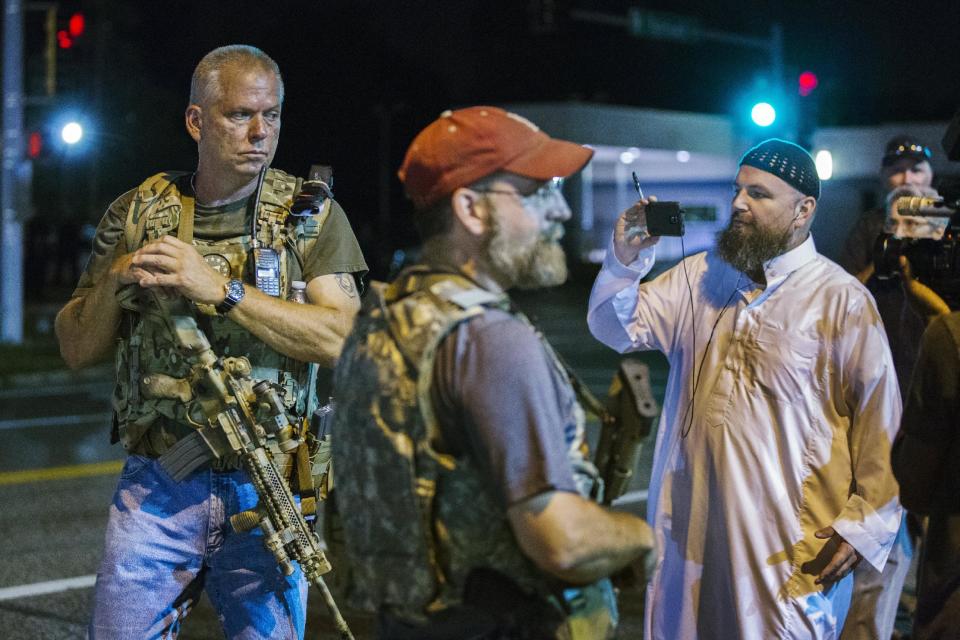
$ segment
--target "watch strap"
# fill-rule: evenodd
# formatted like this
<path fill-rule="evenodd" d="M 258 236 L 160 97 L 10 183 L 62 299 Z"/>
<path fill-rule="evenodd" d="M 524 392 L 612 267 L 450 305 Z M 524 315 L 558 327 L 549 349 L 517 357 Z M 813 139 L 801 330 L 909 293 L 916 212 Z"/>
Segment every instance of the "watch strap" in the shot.
<path fill-rule="evenodd" d="M 228 281 L 226 295 L 223 301 L 215 306 L 218 314 L 225 315 L 237 305 L 244 298 L 244 288 L 241 280 L 236 279 Z"/>

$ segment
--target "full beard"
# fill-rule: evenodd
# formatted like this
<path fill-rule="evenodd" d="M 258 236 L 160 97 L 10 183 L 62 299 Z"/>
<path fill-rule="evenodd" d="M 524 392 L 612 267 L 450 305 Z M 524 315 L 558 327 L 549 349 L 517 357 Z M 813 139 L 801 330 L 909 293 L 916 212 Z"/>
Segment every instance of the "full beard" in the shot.
<path fill-rule="evenodd" d="M 763 274 L 763 264 L 787 251 L 789 240 L 789 233 L 747 225 L 737 225 L 731 220 L 727 227 L 718 233 L 716 241 L 718 253 L 723 260 L 745 274 Z"/>
<path fill-rule="evenodd" d="M 559 285 L 566 281 L 568 273 L 565 253 L 562 247 L 555 238 L 557 234 L 540 234 L 535 243 L 525 247 L 516 241 L 506 236 L 494 222 L 487 250 L 490 266 L 507 282 L 520 289 L 532 289 Z"/>

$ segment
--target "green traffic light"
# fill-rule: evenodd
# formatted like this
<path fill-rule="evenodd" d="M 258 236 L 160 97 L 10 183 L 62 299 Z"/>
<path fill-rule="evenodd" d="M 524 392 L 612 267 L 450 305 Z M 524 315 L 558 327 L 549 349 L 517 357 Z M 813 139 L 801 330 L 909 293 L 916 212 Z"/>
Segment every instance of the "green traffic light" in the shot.
<path fill-rule="evenodd" d="M 751 110 L 751 118 L 754 123 L 761 127 L 769 127 L 776 119 L 776 110 L 770 103 L 764 102 L 759 102 L 754 105 Z"/>

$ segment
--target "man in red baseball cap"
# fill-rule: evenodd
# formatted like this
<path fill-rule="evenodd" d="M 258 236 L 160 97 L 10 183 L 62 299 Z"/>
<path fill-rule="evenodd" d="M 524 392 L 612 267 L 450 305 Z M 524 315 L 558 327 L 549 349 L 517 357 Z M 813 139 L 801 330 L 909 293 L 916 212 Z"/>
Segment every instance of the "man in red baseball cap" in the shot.
<path fill-rule="evenodd" d="M 373 286 L 342 354 L 335 376 L 338 411 L 334 428 L 335 456 L 353 465 L 337 477 L 337 501 L 355 582 L 353 594 L 362 606 L 378 609 L 379 638 L 610 638 L 615 631 L 618 612 L 607 575 L 645 558 L 654 541 L 643 519 L 603 508 L 590 498 L 603 493 L 594 467 L 584 455 L 584 414 L 563 364 L 531 323 L 510 304 L 508 288 L 559 285 L 566 277 L 566 260 L 559 241 L 570 213 L 558 181 L 582 169 L 593 152 L 578 144 L 551 138 L 526 119 L 498 108 L 483 106 L 445 112 L 413 140 L 398 174 L 416 209 L 414 219 L 424 241 L 421 261 L 387 285 Z"/>

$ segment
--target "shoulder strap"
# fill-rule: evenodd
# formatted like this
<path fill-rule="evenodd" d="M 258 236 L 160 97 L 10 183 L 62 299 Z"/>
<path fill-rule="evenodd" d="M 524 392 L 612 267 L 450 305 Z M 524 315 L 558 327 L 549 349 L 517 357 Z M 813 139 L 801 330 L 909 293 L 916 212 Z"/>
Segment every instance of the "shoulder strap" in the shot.
<path fill-rule="evenodd" d="M 595 396 L 563 357 L 553 347 L 546 338 L 541 329 L 523 313 L 515 308 L 511 308 L 512 313 L 532 328 L 557 368 L 564 374 L 571 384 L 578 400 L 584 408 L 595 416 L 602 422 L 608 422 L 611 417 L 609 412 L 601 401 Z"/>
<path fill-rule="evenodd" d="M 156 174 L 143 182 L 138 188 L 131 202 L 126 221 L 124 232 L 124 238 L 127 252 L 131 252 L 139 248 L 144 236 L 148 218 L 146 214 L 151 206 L 155 206 L 157 202 L 171 187 L 175 188 L 175 180 L 189 173 L 169 171 Z M 191 220 L 191 237 L 192 235 L 192 218 Z"/>
<path fill-rule="evenodd" d="M 286 173 L 278 169 L 271 168 L 266 172 L 259 202 L 256 207 L 257 241 L 264 246 L 271 247 L 281 255 L 283 261 L 287 260 L 286 253 L 282 249 L 287 248 L 303 270 L 306 256 L 310 254 L 332 209 L 332 199 L 327 198 L 318 212 L 310 215 L 302 216 L 290 216 L 291 208 L 303 184 L 303 179 Z M 283 279 L 288 279 L 287 266 L 282 266 Z M 283 289 L 290 284 L 285 282 Z"/>
<path fill-rule="evenodd" d="M 372 287 L 373 292 L 387 321 L 387 327 L 397 347 L 416 375 L 418 403 L 426 430 L 426 439 L 418 445 L 441 466 L 452 469 L 455 465 L 454 458 L 436 451 L 431 444 L 438 441 L 441 432 L 431 399 L 433 368 L 437 349 L 444 338 L 463 322 L 484 312 L 487 308 L 504 304 L 506 297 L 488 292 L 460 274 L 433 271 L 425 267 L 415 267 L 406 271 L 392 283 L 384 288 Z"/>
<path fill-rule="evenodd" d="M 285 227 L 293 200 L 302 183 L 301 179 L 274 168 L 270 168 L 266 172 L 255 211 L 258 234 L 257 241 L 280 252 L 285 239 Z"/>
<path fill-rule="evenodd" d="M 269 168 L 265 177 L 263 188 L 261 195 L 261 202 L 283 207 L 289 209 L 292 199 L 299 190 L 302 183 L 302 179 L 275 168 Z"/>
<path fill-rule="evenodd" d="M 181 208 L 179 224 L 177 228 L 177 235 L 178 239 L 188 244 L 193 244 L 194 216 L 195 209 L 194 204 L 195 200 L 193 196 L 180 193 Z"/>

